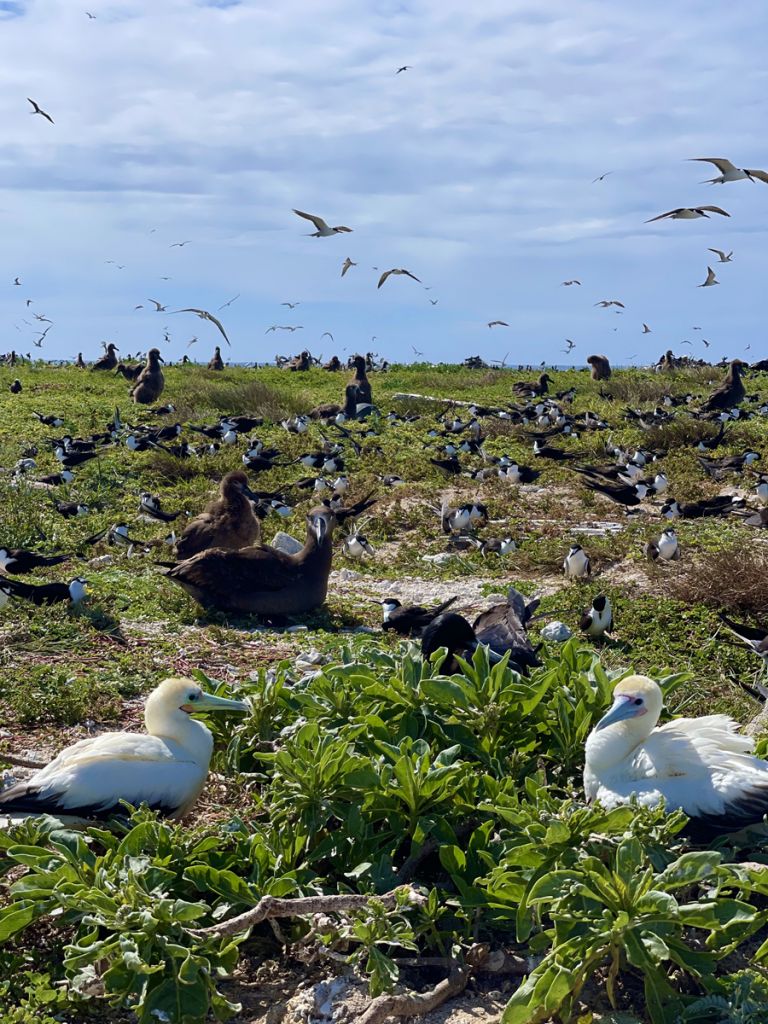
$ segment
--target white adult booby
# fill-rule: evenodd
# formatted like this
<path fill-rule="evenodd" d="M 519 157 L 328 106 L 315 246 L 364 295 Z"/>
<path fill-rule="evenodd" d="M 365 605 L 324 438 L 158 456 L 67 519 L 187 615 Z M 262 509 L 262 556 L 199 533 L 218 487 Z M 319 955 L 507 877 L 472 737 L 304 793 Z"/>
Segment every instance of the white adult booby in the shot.
<path fill-rule="evenodd" d="M 45 814 L 73 816 L 90 819 L 125 813 L 123 800 L 135 805 L 143 803 L 167 816 L 182 817 L 194 804 L 204 785 L 213 748 L 213 737 L 205 725 L 189 716 L 199 711 L 248 711 L 248 704 L 205 693 L 195 681 L 184 678 L 168 678 L 147 697 L 144 716 L 147 733 L 111 732 L 83 740 L 66 748 L 48 765 L 26 781 L 13 785 L 0 794 L 0 814 Z"/>
<path fill-rule="evenodd" d="M 719 184 L 748 179 L 754 182 L 756 178 L 768 184 L 768 172 L 758 169 L 737 168 L 731 161 L 725 158 L 690 158 L 691 162 L 708 162 L 717 167 L 721 174 L 713 179 L 708 179 L 700 183 L 715 183 Z"/>
<path fill-rule="evenodd" d="M 587 737 L 583 787 L 589 802 L 598 801 L 607 808 L 628 803 L 634 798 L 644 806 L 656 806 L 663 798 L 667 811 L 681 809 L 700 824 L 723 831 L 732 831 L 753 823 L 759 823 L 768 811 L 768 763 L 752 755 L 753 739 L 738 734 L 738 724 L 728 716 L 720 715 L 677 719 L 661 727 L 657 726 L 663 703 L 662 691 L 654 681 L 644 676 L 634 675 L 619 682 L 614 689 L 614 704 Z"/>

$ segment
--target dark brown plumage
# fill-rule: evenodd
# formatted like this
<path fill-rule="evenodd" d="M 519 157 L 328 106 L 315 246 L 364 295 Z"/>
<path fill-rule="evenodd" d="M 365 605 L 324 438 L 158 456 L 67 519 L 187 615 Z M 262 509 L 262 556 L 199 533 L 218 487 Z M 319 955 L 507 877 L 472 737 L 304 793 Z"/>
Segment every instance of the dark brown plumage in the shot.
<path fill-rule="evenodd" d="M 117 357 L 115 353 L 118 349 L 114 343 L 109 343 L 105 354 L 92 365 L 91 371 L 108 371 L 113 370 L 117 367 L 118 361 Z"/>
<path fill-rule="evenodd" d="M 591 366 L 591 378 L 596 381 L 600 381 L 610 379 L 611 375 L 611 368 L 608 358 L 604 355 L 592 355 L 587 358 L 586 362 Z"/>
<path fill-rule="evenodd" d="M 298 355 L 293 357 L 288 365 L 288 369 L 295 372 L 295 371 L 304 372 L 309 370 L 311 365 L 311 357 L 309 351 L 303 351 Z"/>
<path fill-rule="evenodd" d="M 513 386 L 513 390 L 518 394 L 526 396 L 541 396 L 548 393 L 548 384 L 554 382 L 547 373 L 542 373 L 537 382 L 522 381 L 516 382 Z"/>
<path fill-rule="evenodd" d="M 336 524 L 367 509 L 374 503 L 365 499 L 348 509 L 333 510 L 325 506 L 315 508 L 307 517 L 306 541 L 301 551 L 292 556 L 268 546 L 244 548 L 238 551 L 226 551 L 220 548 L 204 551 L 171 569 L 166 577 L 182 587 L 202 606 L 243 613 L 254 613 L 266 616 L 298 615 L 317 608 L 325 601 L 332 560 L 332 536 Z"/>
<path fill-rule="evenodd" d="M 366 371 L 366 361 L 364 357 L 358 355 L 353 358 L 353 367 L 355 370 L 355 376 L 351 383 L 357 386 L 357 401 L 361 404 L 372 403 L 372 389 Z"/>
<path fill-rule="evenodd" d="M 127 381 L 135 382 L 143 371 L 144 367 L 141 363 L 130 365 L 119 362 L 115 369 L 115 375 L 122 375 Z"/>
<path fill-rule="evenodd" d="M 224 361 L 221 356 L 220 347 L 216 345 L 214 355 L 208 363 L 208 370 L 223 371 L 225 367 Z"/>
<path fill-rule="evenodd" d="M 526 627 L 539 605 L 539 598 L 527 603 L 523 596 L 513 588 L 509 589 L 507 603 L 495 605 L 479 615 L 472 626 L 479 642 L 486 644 L 499 655 L 510 651 L 510 664 L 522 671 L 541 664 L 526 632 Z"/>
<path fill-rule="evenodd" d="M 741 369 L 745 364 L 740 360 L 736 359 L 731 361 L 723 384 L 713 391 L 709 397 L 700 408 L 704 412 L 729 409 L 737 405 L 744 399 L 745 391 L 741 377 Z"/>
<path fill-rule="evenodd" d="M 250 492 L 247 475 L 241 469 L 227 474 L 221 481 L 219 496 L 207 506 L 205 510 L 188 524 L 177 541 L 176 552 L 178 559 L 183 560 L 209 549 L 237 550 L 260 544 L 260 525 L 249 500 Z"/>
<path fill-rule="evenodd" d="M 158 349 L 153 347 L 148 353 L 147 362 L 137 379 L 137 383 L 132 392 L 133 401 L 138 404 L 151 404 L 157 400 L 163 392 L 165 383 L 163 374 L 160 364 L 163 360 Z"/>

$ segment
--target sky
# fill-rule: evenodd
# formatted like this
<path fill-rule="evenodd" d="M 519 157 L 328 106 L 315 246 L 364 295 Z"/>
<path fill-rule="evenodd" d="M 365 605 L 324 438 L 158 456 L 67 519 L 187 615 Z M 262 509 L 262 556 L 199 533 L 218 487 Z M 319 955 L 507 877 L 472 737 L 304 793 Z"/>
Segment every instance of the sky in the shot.
<path fill-rule="evenodd" d="M 667 348 L 693 356 L 767 358 L 763 297 L 768 227 L 768 185 L 758 182 L 701 184 L 718 171 L 690 157 L 725 156 L 741 167 L 768 169 L 767 8 L 763 0 L 617 3 L 612 0 L 278 0 L 85 0 L 82 8 L 72 0 L 0 0 L 0 220 L 3 240 L 0 261 L 0 348 L 52 359 L 96 358 L 107 340 L 129 354 L 157 345 L 166 359 L 208 359 L 221 339 L 214 324 L 175 310 L 192 305 L 219 316 L 231 341 L 226 359 L 262 362 L 306 348 L 322 358 L 370 350 L 391 361 L 459 361 L 472 354 L 509 363 L 582 363 L 591 352 L 605 353 L 615 364 L 654 362 Z M 660 212 L 705 203 L 721 205 L 731 217 L 643 223 Z M 319 239 L 291 208 L 312 212 L 353 232 Z M 406 268 L 422 282 L 395 275 L 377 290 L 378 275 L 389 268 Z M 735 252 L 731 263 L 719 265 L 708 246 Z M 720 286 L 699 289 L 710 265 Z M 31 96 L 56 122 L 31 114 Z M 602 299 L 623 301 L 624 309 L 595 307 Z M 341 265 L 347 256 L 357 264 L 341 279 Z M 265 332 L 275 324 L 301 330 Z"/>

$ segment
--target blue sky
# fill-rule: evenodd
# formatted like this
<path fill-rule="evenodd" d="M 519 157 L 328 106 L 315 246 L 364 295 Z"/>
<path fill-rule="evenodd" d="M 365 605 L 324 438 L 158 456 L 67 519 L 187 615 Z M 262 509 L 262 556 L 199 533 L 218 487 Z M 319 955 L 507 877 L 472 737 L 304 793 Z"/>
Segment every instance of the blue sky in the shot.
<path fill-rule="evenodd" d="M 130 353 L 158 343 L 166 358 L 208 358 L 217 339 L 216 328 L 187 314 L 153 313 L 149 301 L 214 310 L 240 293 L 220 315 L 232 340 L 231 359 L 264 361 L 304 346 L 327 357 L 372 348 L 390 360 L 460 360 L 471 353 L 512 362 L 565 362 L 564 339 L 575 341 L 574 362 L 597 350 L 619 363 L 649 361 L 667 348 L 714 357 L 766 358 L 764 296 L 768 185 L 744 181 L 714 187 L 699 183 L 718 172 L 685 158 L 724 155 L 740 166 L 768 169 L 765 46 L 768 10 L 761 0 L 626 4 L 564 0 L 375 0 L 162 0 L 83 0 L 0 0 L 0 113 L 5 134 L 0 160 L 2 350 L 13 348 L 52 358 L 95 357 L 106 339 Z M 722 205 L 731 218 L 643 224 L 660 211 L 703 203 Z M 314 240 L 292 206 L 354 228 L 352 234 Z M 391 277 L 379 292 L 375 268 L 409 268 L 430 291 L 405 277 Z M 38 312 L 55 322 L 40 350 L 33 348 Z M 733 263 L 717 267 L 707 246 L 734 251 Z M 708 264 L 717 269 L 720 286 L 700 290 Z M 592 306 L 602 298 L 625 302 L 624 314 Z M 57 123 L 29 114 L 31 95 Z M 302 325 L 301 331 L 264 334 L 272 324 Z M 358 264 L 341 280 L 341 265 L 347 255 Z M 495 318 L 509 322 L 509 329 L 484 326 Z"/>

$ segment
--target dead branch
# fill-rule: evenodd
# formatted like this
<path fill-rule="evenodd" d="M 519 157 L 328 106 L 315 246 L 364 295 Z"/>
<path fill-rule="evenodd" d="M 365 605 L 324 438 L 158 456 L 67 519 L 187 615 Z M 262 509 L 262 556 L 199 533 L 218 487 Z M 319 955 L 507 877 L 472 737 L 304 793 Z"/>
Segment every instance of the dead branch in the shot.
<path fill-rule="evenodd" d="M 0 751 L 0 761 L 9 764 L 13 766 L 34 769 L 41 769 L 46 766 L 46 762 L 42 762 Z"/>
<path fill-rule="evenodd" d="M 270 919 L 302 916 L 321 913 L 325 914 L 364 909 L 368 906 L 371 900 L 379 900 L 388 909 L 393 908 L 403 893 L 408 894 L 408 901 L 415 904 L 423 902 L 425 898 L 410 886 L 401 886 L 383 895 L 369 894 L 322 895 L 292 899 L 284 899 L 267 896 L 262 897 L 254 908 L 234 918 L 203 929 L 189 929 L 193 934 L 204 935 L 227 936 L 245 931 L 257 924 Z"/>
<path fill-rule="evenodd" d="M 374 999 L 358 1020 L 358 1024 L 382 1024 L 390 1016 L 408 1017 L 427 1013 L 464 991 L 474 969 L 478 968 L 487 954 L 487 946 L 478 944 L 469 949 L 466 962 L 452 961 L 451 971 L 448 977 L 426 992 L 422 993 L 408 993 L 396 995 L 381 995 Z"/>

